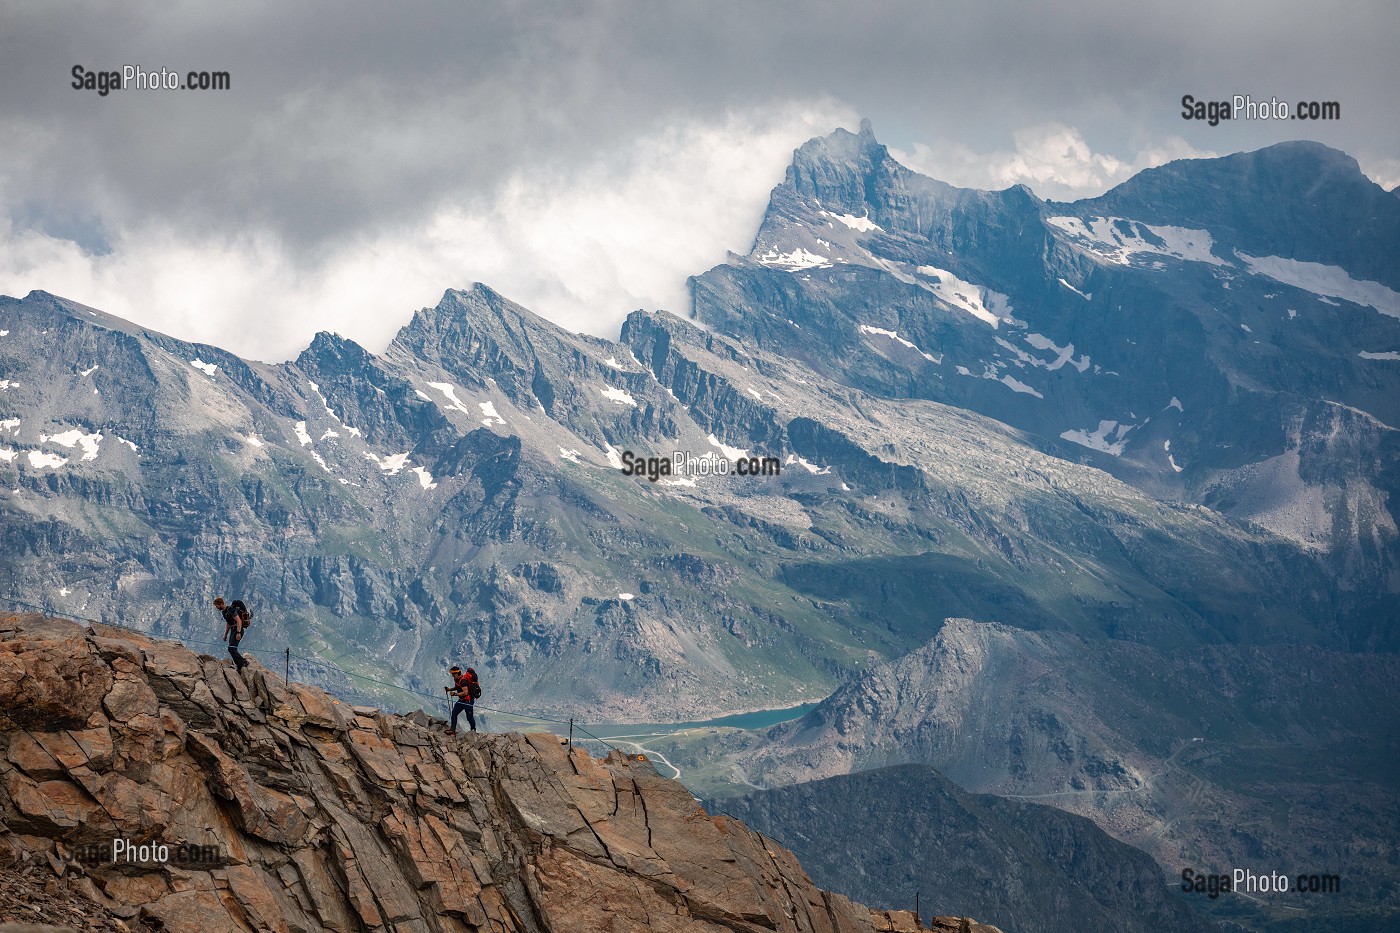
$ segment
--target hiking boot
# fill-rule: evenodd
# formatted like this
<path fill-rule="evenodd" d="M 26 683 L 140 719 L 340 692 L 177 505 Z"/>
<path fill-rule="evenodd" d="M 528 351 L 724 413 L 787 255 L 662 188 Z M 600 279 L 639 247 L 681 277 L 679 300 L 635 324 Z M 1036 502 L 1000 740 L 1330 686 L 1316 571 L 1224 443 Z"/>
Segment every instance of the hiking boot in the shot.
<path fill-rule="evenodd" d="M 456 731 L 457 730 L 449 729 L 444 733 L 448 736 L 453 736 L 457 734 Z"/>

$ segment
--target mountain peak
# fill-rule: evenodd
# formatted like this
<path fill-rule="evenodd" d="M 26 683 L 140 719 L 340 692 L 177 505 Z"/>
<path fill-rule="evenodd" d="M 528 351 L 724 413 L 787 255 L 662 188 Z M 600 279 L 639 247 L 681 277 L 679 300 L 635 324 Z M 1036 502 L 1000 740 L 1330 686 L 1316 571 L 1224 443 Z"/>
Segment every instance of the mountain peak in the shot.
<path fill-rule="evenodd" d="M 1210 231 L 1218 244 L 1257 256 L 1276 256 L 1343 267 L 1356 277 L 1400 287 L 1400 276 L 1390 244 L 1400 240 L 1400 201 L 1363 174 L 1355 157 L 1317 142 L 1298 140 L 1210 159 L 1185 159 L 1146 169 L 1098 198 L 1075 202 L 1072 209 L 1082 216 L 1097 214 Z"/>

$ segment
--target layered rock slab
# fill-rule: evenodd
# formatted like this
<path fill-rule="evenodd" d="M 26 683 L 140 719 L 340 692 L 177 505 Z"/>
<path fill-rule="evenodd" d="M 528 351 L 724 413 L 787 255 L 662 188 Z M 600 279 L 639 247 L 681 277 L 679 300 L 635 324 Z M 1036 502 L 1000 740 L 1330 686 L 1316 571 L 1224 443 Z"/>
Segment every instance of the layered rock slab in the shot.
<path fill-rule="evenodd" d="M 345 705 L 320 690 L 283 681 L 255 663 L 240 675 L 224 662 L 122 629 L 80 626 L 36 616 L 0 617 L 0 805 L 0 873 L 46 872 L 128 929 L 295 932 L 316 930 L 473 931 L 629 930 L 848 933 L 921 929 L 911 914 L 877 912 L 815 887 L 791 853 L 732 819 L 707 814 L 683 787 L 615 751 L 601 761 L 546 734 L 443 736 L 429 720 Z M 126 846 L 166 846 L 167 858 L 114 858 L 117 841 Z M 940 918 L 935 929 L 993 930 L 966 920 Z"/>

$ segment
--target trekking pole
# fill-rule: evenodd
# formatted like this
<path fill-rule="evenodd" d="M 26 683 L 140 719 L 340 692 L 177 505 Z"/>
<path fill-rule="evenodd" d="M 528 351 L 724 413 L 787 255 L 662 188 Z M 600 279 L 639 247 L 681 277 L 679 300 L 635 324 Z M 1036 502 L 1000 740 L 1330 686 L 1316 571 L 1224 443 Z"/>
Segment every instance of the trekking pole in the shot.
<path fill-rule="evenodd" d="M 571 750 L 572 745 L 573 729 L 573 718 L 571 717 L 569 721 L 569 727 L 568 746 Z"/>
<path fill-rule="evenodd" d="M 922 927 L 920 916 L 919 903 L 919 892 L 916 890 L 914 916 L 916 926 Z"/>
<path fill-rule="evenodd" d="M 289 645 L 286 649 L 285 662 L 285 669 L 284 684 L 289 685 L 290 683 L 290 658 L 291 654 Z"/>

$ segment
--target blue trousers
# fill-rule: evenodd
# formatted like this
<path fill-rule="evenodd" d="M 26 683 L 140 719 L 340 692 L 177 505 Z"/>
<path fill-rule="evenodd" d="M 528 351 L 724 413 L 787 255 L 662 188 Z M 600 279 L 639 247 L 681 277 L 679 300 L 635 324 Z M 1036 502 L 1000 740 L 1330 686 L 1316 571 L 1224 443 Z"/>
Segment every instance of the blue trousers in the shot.
<path fill-rule="evenodd" d="M 476 726 L 474 715 L 473 703 L 463 701 L 459 699 L 454 703 L 451 713 L 451 722 L 450 729 L 456 732 L 458 716 L 463 712 L 465 712 L 471 731 L 476 731 Z"/>
<path fill-rule="evenodd" d="M 248 662 L 242 656 L 238 649 L 242 635 L 235 630 L 229 633 L 229 644 L 228 651 L 240 672 Z"/>

